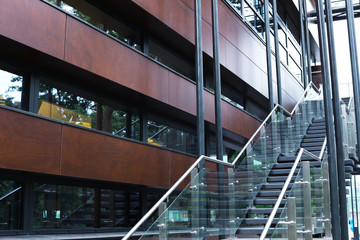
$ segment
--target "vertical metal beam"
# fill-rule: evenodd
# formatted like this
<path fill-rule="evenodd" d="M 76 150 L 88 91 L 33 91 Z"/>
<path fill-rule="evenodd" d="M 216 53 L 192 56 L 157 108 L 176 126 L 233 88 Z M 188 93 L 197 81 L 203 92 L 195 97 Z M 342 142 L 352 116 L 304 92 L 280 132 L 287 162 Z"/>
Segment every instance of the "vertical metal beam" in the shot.
<path fill-rule="evenodd" d="M 311 181 L 310 166 L 310 162 L 308 161 L 304 161 L 302 162 L 303 172 L 303 178 L 304 182 L 303 186 L 304 210 L 305 240 L 312 240 L 312 215 L 311 194 Z"/>
<path fill-rule="evenodd" d="M 310 35 L 308 25 L 307 7 L 307 3 L 306 0 L 303 3 L 304 16 L 305 26 L 305 32 L 307 56 L 307 69 L 308 79 L 309 83 L 312 82 L 312 77 L 311 60 L 311 52 L 310 39 Z"/>
<path fill-rule="evenodd" d="M 191 217 L 191 227 L 192 231 L 194 234 L 192 235 L 192 239 L 198 239 L 197 236 L 199 234 L 200 224 L 199 220 L 200 216 L 199 209 L 199 203 L 200 199 L 199 198 L 200 196 L 198 186 L 199 188 L 199 178 L 197 177 L 198 171 L 198 169 L 193 169 L 191 172 Z"/>
<path fill-rule="evenodd" d="M 278 33 L 278 24 L 277 5 L 277 0 L 273 0 L 273 14 L 274 32 L 275 52 L 276 68 L 277 86 L 278 98 L 278 102 L 281 106 L 282 104 L 282 88 L 281 73 L 280 54 L 279 44 Z"/>
<path fill-rule="evenodd" d="M 324 205 L 324 218 L 329 221 L 325 221 L 325 236 L 327 237 L 331 237 L 331 226 L 330 222 L 331 216 L 330 197 L 329 178 L 328 164 L 327 162 L 323 162 L 322 167 L 322 172 L 323 178 L 325 181 L 324 180 L 323 185 Z"/>
<path fill-rule="evenodd" d="M 271 50 L 270 31 L 270 24 L 269 15 L 270 17 L 269 8 L 269 0 L 265 0 L 264 2 L 264 6 L 265 28 L 266 51 L 267 67 L 268 89 L 269 101 L 269 112 L 272 111 L 273 107 L 274 107 L 273 92 L 272 70 L 272 66 L 271 62 L 272 56 Z"/>
<path fill-rule="evenodd" d="M 147 129 L 148 120 L 147 113 L 141 113 L 140 116 L 140 141 L 147 142 L 148 138 L 148 127 Z"/>
<path fill-rule="evenodd" d="M 359 239 L 355 237 L 356 235 L 355 219 L 354 206 L 354 195 L 353 186 L 354 188 L 353 181 L 353 177 L 350 182 L 351 184 L 350 183 L 351 196 L 351 200 L 352 218 L 353 229 L 354 235 L 354 239 L 358 240 Z"/>
<path fill-rule="evenodd" d="M 126 115 L 126 122 L 125 129 L 126 133 L 125 134 L 126 138 L 131 138 L 132 136 L 132 114 L 129 112 L 127 112 Z"/>
<path fill-rule="evenodd" d="M 347 202 L 346 194 L 345 171 L 344 157 L 343 138 L 343 131 L 341 114 L 340 103 L 340 99 L 338 85 L 337 66 L 335 50 L 335 42 L 333 26 L 333 20 L 331 2 L 330 0 L 325 0 L 326 24 L 327 30 L 328 44 L 328 48 L 330 60 L 331 83 L 332 85 L 332 94 L 334 114 L 335 130 L 337 159 L 338 173 L 339 199 L 340 203 L 341 202 L 345 204 L 340 204 L 340 221 L 341 227 L 342 239 L 348 239 L 348 228 L 347 207 L 346 200 Z"/>
<path fill-rule="evenodd" d="M 356 220 L 357 225 L 356 223 L 356 229 L 354 229 L 354 234 L 357 234 L 357 238 L 355 238 L 355 240 L 359 240 L 359 226 L 358 205 L 357 186 L 356 175 L 354 175 L 354 182 L 355 198 L 355 209 L 357 222 Z"/>
<path fill-rule="evenodd" d="M 202 33 L 201 0 L 194 0 L 195 12 L 195 46 L 196 50 L 195 59 L 195 69 L 196 73 L 197 93 L 197 135 L 198 155 L 205 155 L 205 132 L 204 113 L 203 90 L 203 64 Z M 199 164 L 200 169 L 204 167 L 204 160 Z"/>
<path fill-rule="evenodd" d="M 217 159 L 222 160 L 223 158 L 223 143 L 222 120 L 221 96 L 221 77 L 220 72 L 219 37 L 218 11 L 218 0 L 212 0 L 212 23 L 213 45 L 213 60 L 214 58 L 213 65 L 214 63 L 213 70 L 215 90 L 215 104 L 216 126 L 216 149 Z"/>
<path fill-rule="evenodd" d="M 332 219 L 331 217 L 333 239 L 341 239 L 340 219 L 338 188 L 337 168 L 336 153 L 336 147 L 334 130 L 333 121 L 333 112 L 331 100 L 330 80 L 329 71 L 329 66 L 327 48 L 326 49 L 327 43 L 325 36 L 325 24 L 323 4 L 322 0 L 316 0 L 316 7 L 318 27 L 320 48 L 321 59 L 322 67 L 322 74 L 324 89 L 324 100 L 326 123 L 327 143 L 327 147 L 329 155 L 329 163 L 328 161 L 329 168 L 330 190 L 331 207 L 331 211 Z"/>
<path fill-rule="evenodd" d="M 223 138 L 222 125 L 221 90 L 221 78 L 220 71 L 219 48 L 219 35 L 218 12 L 218 0 L 212 0 L 212 29 L 213 51 L 213 70 L 215 90 L 215 106 L 216 128 L 216 151 L 217 159 L 223 160 Z M 221 219 L 219 237 L 220 239 L 224 238 L 226 225 L 225 220 L 226 216 L 224 212 L 226 208 L 225 203 L 225 199 L 224 195 L 225 191 L 224 186 L 224 168 L 223 164 L 217 164 L 218 176 L 219 208 L 220 210 L 219 215 L 219 219 Z"/>
<path fill-rule="evenodd" d="M 306 53 L 306 47 L 307 45 L 305 41 L 304 24 L 304 18 L 303 5 L 304 7 L 303 1 L 305 0 L 299 0 L 299 6 L 300 24 L 300 29 L 301 35 L 300 33 L 301 38 L 301 42 L 302 60 L 302 77 L 304 85 L 304 88 L 306 88 L 308 84 L 307 70 Z"/>
<path fill-rule="evenodd" d="M 288 239 L 291 240 L 297 240 L 297 236 L 296 217 L 296 198 L 294 197 L 288 197 L 287 200 L 287 204 L 288 204 L 287 208 L 288 216 L 288 221 L 291 222 L 288 226 Z"/>
<path fill-rule="evenodd" d="M 349 45 L 351 65 L 352 74 L 353 88 L 353 92 L 355 107 L 356 130 L 357 143 L 360 144 L 360 88 L 359 69 L 357 51 L 356 39 L 355 28 L 353 8 L 353 5 L 352 0 L 346 0 L 346 11 L 349 40 Z M 360 156 L 359 154 L 358 157 Z"/>
<path fill-rule="evenodd" d="M 39 90 L 40 80 L 39 76 L 35 74 L 31 74 L 30 76 L 29 83 L 29 99 L 28 97 L 29 105 L 29 109 L 27 109 L 31 112 L 36 113 L 38 112 L 39 104 Z"/>
<path fill-rule="evenodd" d="M 34 205 L 34 183 L 29 179 L 27 179 L 24 183 L 23 188 L 24 188 L 22 196 L 21 194 L 22 212 L 23 212 L 22 219 L 22 226 L 24 234 L 28 234 L 32 231 L 33 227 L 33 223 Z"/>

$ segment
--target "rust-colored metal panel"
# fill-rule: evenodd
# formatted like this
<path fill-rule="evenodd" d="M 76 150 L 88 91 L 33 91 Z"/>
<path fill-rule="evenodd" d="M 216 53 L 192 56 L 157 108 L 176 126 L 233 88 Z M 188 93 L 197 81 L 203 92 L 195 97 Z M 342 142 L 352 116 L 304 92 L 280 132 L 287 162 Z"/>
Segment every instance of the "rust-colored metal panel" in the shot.
<path fill-rule="evenodd" d="M 247 138 L 250 138 L 257 129 L 261 124 L 262 123 L 251 116 L 242 111 L 237 110 L 236 107 L 235 107 L 230 104 L 223 102 L 222 105 L 222 111 L 225 117 L 223 117 L 223 124 L 224 128 L 226 126 L 230 131 L 237 132 L 241 132 L 241 135 Z"/>
<path fill-rule="evenodd" d="M 0 143 L 0 167 L 8 169 L 27 171 L 51 174 L 59 174 L 60 145 L 61 131 L 61 125 L 57 123 L 34 117 L 2 108 L 0 108 Z"/>
<path fill-rule="evenodd" d="M 93 179 L 154 186 L 169 187 L 169 164 L 171 157 L 168 151 L 162 149 L 108 136 L 102 134 L 89 131 L 68 126 L 64 126 L 63 131 L 61 169 L 61 175 L 68 176 L 74 176 Z"/>
<path fill-rule="evenodd" d="M 211 122 L 211 123 L 215 123 L 215 98 L 214 94 L 207 92 L 209 91 L 204 91 L 204 114 L 205 120 Z M 226 115 L 223 117 L 227 117 Z M 228 127 L 230 126 L 225 126 Z"/>
<path fill-rule="evenodd" d="M 0 34 L 19 42 L 63 60 L 64 54 L 65 26 L 66 19 L 66 15 L 41 1 L 27 0 L 0 0 Z"/>
<path fill-rule="evenodd" d="M 169 82 L 169 70 L 152 61 L 140 54 L 97 31 L 80 22 L 68 16 L 67 27 L 67 33 L 65 55 L 66 61 L 127 87 L 164 102 L 168 104 L 169 98 L 168 92 Z"/>
<path fill-rule="evenodd" d="M 172 186 L 189 168 L 196 160 L 196 158 L 194 157 L 187 156 L 179 153 L 171 152 L 170 151 L 171 160 L 169 164 L 170 164 L 170 179 L 169 186 Z M 185 181 L 181 184 L 179 188 L 184 188 L 190 181 L 190 174 Z"/>
<path fill-rule="evenodd" d="M 185 80 L 179 76 L 171 72 L 170 71 L 169 93 L 170 102 L 169 103 L 173 106 L 189 113 L 193 115 L 196 115 L 196 85 L 193 83 Z"/>

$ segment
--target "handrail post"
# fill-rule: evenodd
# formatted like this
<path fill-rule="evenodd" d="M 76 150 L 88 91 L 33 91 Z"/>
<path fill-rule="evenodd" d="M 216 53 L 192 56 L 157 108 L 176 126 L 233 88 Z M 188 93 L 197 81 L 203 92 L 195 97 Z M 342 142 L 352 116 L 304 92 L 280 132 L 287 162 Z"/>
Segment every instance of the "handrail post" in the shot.
<path fill-rule="evenodd" d="M 348 148 L 349 144 L 348 140 L 347 123 L 347 119 L 346 106 L 347 105 L 343 104 L 341 106 L 341 117 L 342 131 L 342 135 L 343 143 L 342 141 L 344 154 L 345 159 L 347 159 L 349 156 L 349 152 Z"/>
<path fill-rule="evenodd" d="M 191 172 L 191 207 L 192 205 L 191 212 L 191 220 L 192 238 L 197 240 L 198 236 L 200 227 L 199 216 L 200 218 L 199 207 L 199 183 L 199 179 L 197 175 L 198 173 L 198 169 L 193 169 Z"/>
<path fill-rule="evenodd" d="M 332 236 L 331 231 L 331 224 L 330 219 L 331 219 L 330 199 L 330 193 L 329 182 L 328 163 L 326 162 L 325 161 L 322 165 L 322 172 L 323 178 L 325 181 L 323 182 L 324 204 L 324 217 L 330 221 L 328 221 L 325 222 L 325 235 L 326 237 L 330 237 Z"/>
<path fill-rule="evenodd" d="M 303 187 L 304 199 L 304 215 L 305 239 L 308 240 L 312 240 L 312 215 L 311 194 L 311 187 L 310 180 L 311 182 L 310 171 L 310 162 L 308 161 L 304 161 L 302 162 L 303 172 L 303 179 L 304 183 Z"/>
<path fill-rule="evenodd" d="M 164 202 L 160 204 L 159 209 L 159 217 L 160 215 L 159 223 L 158 228 L 159 226 L 159 240 L 167 240 L 168 238 L 168 226 L 167 222 L 168 216 L 167 218 L 168 213 L 166 209 L 166 202 L 165 204 Z"/>
<path fill-rule="evenodd" d="M 288 197 L 287 199 L 287 203 L 288 221 L 292 223 L 288 225 L 288 240 L 297 240 L 297 233 L 296 214 L 296 198 L 294 197 Z"/>
<path fill-rule="evenodd" d="M 228 214 L 230 222 L 230 227 L 229 236 L 231 239 L 235 239 L 235 237 L 236 229 L 235 231 L 236 225 L 236 218 L 235 211 L 236 209 L 235 196 L 236 198 L 235 193 L 234 170 L 231 168 L 229 168 L 228 171 L 228 183 L 229 197 L 229 201 Z"/>

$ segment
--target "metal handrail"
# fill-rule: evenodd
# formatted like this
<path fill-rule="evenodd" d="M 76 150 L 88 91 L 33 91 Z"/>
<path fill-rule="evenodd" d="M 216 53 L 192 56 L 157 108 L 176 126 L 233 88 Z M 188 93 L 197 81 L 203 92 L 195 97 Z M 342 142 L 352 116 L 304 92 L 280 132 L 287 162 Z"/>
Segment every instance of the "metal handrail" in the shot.
<path fill-rule="evenodd" d="M 303 154 L 304 153 L 308 155 L 318 161 L 321 161 L 322 157 L 323 157 L 327 140 L 325 137 L 323 144 L 320 154 L 317 156 L 315 155 L 303 148 L 300 148 L 300 150 L 297 156 L 289 174 L 281 191 L 267 222 L 262 233 L 259 238 L 259 240 L 264 240 L 269 230 L 272 223 L 283 198 L 287 190 L 291 180 L 300 161 Z"/>
<path fill-rule="evenodd" d="M 18 191 L 22 189 L 22 187 L 19 187 L 15 189 L 5 195 L 0 198 L 0 202 L 1 201 L 14 194 Z"/>
<path fill-rule="evenodd" d="M 352 100 L 353 100 L 353 97 L 350 97 L 347 108 L 348 111 L 352 110 L 350 109 Z"/>
<path fill-rule="evenodd" d="M 298 107 L 305 97 L 307 92 L 309 91 L 311 87 L 314 87 L 317 92 L 320 93 L 320 90 L 311 82 L 307 87 L 299 100 L 291 112 L 287 111 L 284 107 L 278 104 L 276 104 L 272 111 L 271 111 L 259 127 L 245 145 L 235 159 L 234 158 L 233 164 L 235 165 L 247 148 L 249 146 L 260 131 L 262 128 L 267 122 L 275 111 L 279 108 L 281 108 L 285 113 L 291 117 L 295 112 Z"/>
<path fill-rule="evenodd" d="M 126 240 L 144 223 L 155 211 L 160 205 L 161 203 L 167 199 L 170 195 L 182 182 L 191 172 L 201 161 L 205 161 L 205 160 L 225 165 L 232 167 L 233 165 L 230 163 L 228 163 L 215 159 L 202 155 L 201 155 L 192 165 L 178 180 L 158 201 L 138 222 L 122 239 L 122 240 Z"/>
<path fill-rule="evenodd" d="M 162 196 L 152 208 L 146 213 L 128 233 L 121 240 L 127 240 L 155 211 L 159 207 L 161 203 L 165 201 L 170 195 L 183 181 L 200 162 L 205 160 L 225 165 L 225 166 L 234 167 L 236 163 L 240 157 L 244 152 L 246 148 L 252 141 L 261 129 L 264 126 L 271 116 L 273 112 L 277 110 L 277 108 L 281 108 L 284 112 L 290 116 L 292 116 L 302 100 L 305 98 L 307 92 L 310 90 L 312 85 L 319 94 L 320 90 L 311 82 L 307 87 L 304 92 L 302 96 L 298 102 L 295 106 L 291 113 L 282 106 L 277 104 L 270 113 L 253 135 L 248 141 L 246 145 L 244 146 L 242 151 L 241 151 L 232 163 L 225 162 L 212 158 L 202 155 L 194 162 L 191 166 L 166 193 Z"/>

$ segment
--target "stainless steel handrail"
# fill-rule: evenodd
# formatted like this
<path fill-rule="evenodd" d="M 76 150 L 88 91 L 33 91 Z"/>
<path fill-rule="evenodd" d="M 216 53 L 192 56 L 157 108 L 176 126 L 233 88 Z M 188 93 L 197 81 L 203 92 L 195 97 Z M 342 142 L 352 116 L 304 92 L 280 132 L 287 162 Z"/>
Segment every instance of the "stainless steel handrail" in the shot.
<path fill-rule="evenodd" d="M 161 203 L 165 201 L 170 195 L 182 182 L 191 172 L 201 161 L 205 160 L 225 165 L 225 166 L 234 167 L 236 163 L 247 147 L 252 141 L 256 136 L 263 126 L 264 126 L 271 116 L 273 112 L 277 110 L 277 108 L 281 108 L 284 112 L 290 116 L 292 116 L 298 106 L 305 97 L 307 92 L 310 90 L 311 86 L 314 87 L 317 92 L 320 93 L 320 90 L 311 82 L 305 90 L 302 96 L 298 102 L 295 106 L 291 113 L 282 106 L 277 104 L 270 113 L 253 135 L 248 141 L 246 145 L 244 146 L 242 151 L 238 154 L 234 161 L 231 163 L 224 162 L 213 158 L 208 157 L 203 155 L 198 158 L 191 166 L 178 180 L 158 201 L 137 223 L 121 240 L 127 240 L 155 211 L 159 207 Z"/>
<path fill-rule="evenodd" d="M 265 125 L 272 115 L 277 109 L 278 108 L 280 108 L 288 115 L 292 117 L 298 107 L 305 97 L 307 93 L 310 89 L 312 87 L 314 87 L 317 92 L 320 93 L 320 90 L 311 82 L 312 83 L 308 85 L 301 97 L 291 112 L 287 111 L 284 107 L 278 104 L 276 104 L 272 111 L 271 111 L 259 127 L 245 145 L 235 159 L 234 158 L 233 164 L 235 165 L 247 148 L 249 146 L 260 131 L 263 126 Z"/>
<path fill-rule="evenodd" d="M 308 155 L 316 160 L 321 161 L 322 157 L 323 157 L 327 140 L 325 137 L 320 154 L 317 156 L 315 155 L 303 148 L 300 148 L 300 150 L 293 165 L 289 174 L 281 191 L 267 222 L 262 233 L 259 238 L 259 240 L 264 240 L 269 230 L 272 223 L 283 198 L 286 192 L 292 178 L 298 165 L 303 154 L 304 153 Z"/>
<path fill-rule="evenodd" d="M 193 164 L 178 180 L 158 201 L 138 222 L 121 240 L 125 240 L 129 238 L 155 211 L 160 205 L 163 202 L 167 199 L 170 195 L 182 182 L 191 172 L 201 161 L 205 160 L 213 162 L 218 163 L 232 167 L 232 163 L 228 163 L 202 155 Z"/>
<path fill-rule="evenodd" d="M 353 100 L 353 97 L 350 97 L 347 107 L 348 111 L 352 110 L 350 109 L 352 100 Z"/>
<path fill-rule="evenodd" d="M 259 240 L 264 240 L 265 238 L 277 211 L 280 205 L 281 201 L 284 196 L 292 178 L 294 174 L 298 164 L 305 149 L 301 148 L 298 154 L 294 163 L 293 167 L 292 167 L 287 179 L 286 180 L 281 192 L 277 200 L 271 213 L 267 222 L 261 235 L 260 236 Z"/>

